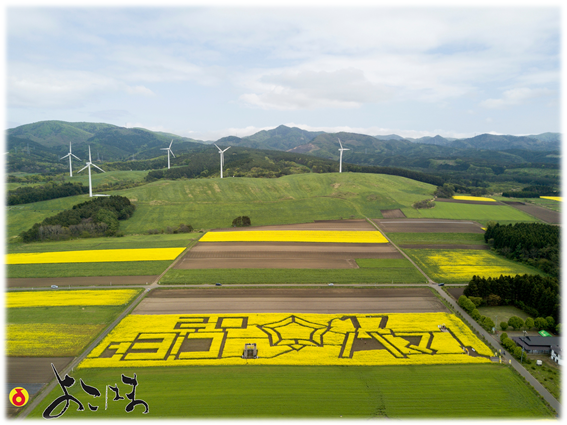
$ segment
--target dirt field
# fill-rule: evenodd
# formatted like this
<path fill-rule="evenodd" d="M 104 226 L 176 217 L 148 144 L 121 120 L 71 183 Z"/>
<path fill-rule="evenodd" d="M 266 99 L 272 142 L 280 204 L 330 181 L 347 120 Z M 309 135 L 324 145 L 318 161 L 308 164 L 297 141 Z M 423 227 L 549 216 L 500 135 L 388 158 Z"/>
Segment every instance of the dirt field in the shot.
<path fill-rule="evenodd" d="M 54 284 L 61 287 L 70 286 L 98 286 L 103 285 L 107 286 L 116 285 L 139 285 L 153 282 L 158 276 L 114 276 L 92 277 L 73 277 L 51 278 L 10 278 L 6 279 L 7 287 L 12 288 L 34 288 L 49 287 Z"/>
<path fill-rule="evenodd" d="M 382 215 L 385 219 L 400 218 L 406 218 L 405 214 L 399 209 L 393 209 L 391 210 L 380 210 L 380 211 Z"/>
<path fill-rule="evenodd" d="M 388 233 L 390 232 L 394 233 L 398 232 L 403 233 L 477 233 L 481 234 L 484 233 L 479 223 L 472 221 L 443 220 L 437 219 L 411 219 L 403 220 L 395 219 L 391 220 L 385 219 L 376 219 L 374 220 L 382 230 Z"/>
<path fill-rule="evenodd" d="M 463 294 L 465 287 L 463 286 L 461 287 L 446 287 L 447 292 L 456 300 Z"/>
<path fill-rule="evenodd" d="M 12 357 L 6 357 L 6 371 L 7 395 L 15 387 L 19 386 L 26 389 L 31 398 L 37 393 L 49 382 L 55 377 L 51 364 L 53 363 L 58 373 L 74 358 L 70 357 L 48 358 Z M 6 400 L 7 414 L 9 418 L 14 416 L 23 408 L 17 408 Z"/>
<path fill-rule="evenodd" d="M 487 245 L 477 245 L 471 244 L 473 245 L 459 244 L 402 244 L 397 246 L 401 248 L 410 249 L 471 249 L 488 250 L 491 248 Z"/>
<path fill-rule="evenodd" d="M 132 314 L 190 314 L 213 313 L 269 313 L 318 313 L 322 314 L 339 313 L 387 313 L 422 312 L 449 312 L 446 308 L 428 288 L 402 288 L 398 289 L 386 288 L 326 288 L 249 288 L 175 289 L 158 289 L 151 292 L 135 309 Z"/>
<path fill-rule="evenodd" d="M 561 213 L 555 211 L 549 210 L 545 208 L 530 204 L 526 204 L 521 202 L 504 202 L 504 203 L 524 212 L 533 216 L 541 220 L 550 224 L 561 224 Z"/>
<path fill-rule="evenodd" d="M 382 258 L 393 259 L 404 258 L 391 244 L 311 243 L 281 242 L 199 242 L 176 264 L 175 268 L 180 269 L 244 268 L 325 268 L 329 269 L 350 268 L 358 268 L 355 259 L 360 258 Z"/>
<path fill-rule="evenodd" d="M 256 226 L 244 227 L 237 228 L 239 227 L 224 228 L 211 230 L 211 232 L 241 231 L 262 230 L 272 231 L 279 230 L 310 230 L 333 231 L 355 231 L 362 230 L 370 231 L 377 230 L 369 223 L 365 219 L 344 220 L 327 220 L 315 221 L 312 223 L 306 223 L 282 225 Z"/>
<path fill-rule="evenodd" d="M 435 202 L 440 202 L 461 203 L 467 204 L 486 205 L 502 205 L 502 204 L 496 201 L 497 202 L 489 201 L 478 201 L 466 200 L 448 199 L 442 198 L 439 198 L 435 199 Z"/>

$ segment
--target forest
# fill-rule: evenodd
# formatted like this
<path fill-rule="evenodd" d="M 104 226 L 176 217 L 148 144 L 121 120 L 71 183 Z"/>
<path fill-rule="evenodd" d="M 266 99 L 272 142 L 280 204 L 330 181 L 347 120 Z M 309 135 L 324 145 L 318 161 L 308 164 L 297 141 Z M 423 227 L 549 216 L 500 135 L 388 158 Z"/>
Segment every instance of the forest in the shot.
<path fill-rule="evenodd" d="M 82 185 L 82 183 L 62 183 L 51 182 L 40 186 L 20 186 L 14 190 L 8 191 L 8 205 L 15 205 L 31 203 L 47 200 L 83 194 L 88 193 L 88 187 Z"/>
<path fill-rule="evenodd" d="M 48 240 L 64 240 L 72 238 L 84 238 L 104 236 L 124 236 L 119 230 L 119 220 L 125 220 L 131 217 L 134 212 L 135 207 L 128 198 L 120 196 L 112 196 L 108 197 L 99 197 L 73 206 L 72 209 L 66 210 L 45 219 L 40 223 L 36 223 L 28 230 L 20 234 L 24 243 Z"/>

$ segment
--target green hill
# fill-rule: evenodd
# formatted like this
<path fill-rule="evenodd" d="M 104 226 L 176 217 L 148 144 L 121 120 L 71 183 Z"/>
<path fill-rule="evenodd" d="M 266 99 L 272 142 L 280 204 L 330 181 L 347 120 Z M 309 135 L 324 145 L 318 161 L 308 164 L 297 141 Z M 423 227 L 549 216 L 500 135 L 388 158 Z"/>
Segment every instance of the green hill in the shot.
<path fill-rule="evenodd" d="M 126 196 L 137 206 L 134 216 L 121 224 L 121 229 L 128 234 L 144 233 L 151 229 L 162 229 L 182 223 L 190 224 L 197 229 L 230 227 L 232 220 L 239 215 L 248 215 L 254 225 L 282 224 L 308 222 L 315 220 L 358 218 L 368 217 L 381 218 L 380 209 L 410 208 L 414 202 L 430 197 L 436 186 L 401 177 L 377 174 L 343 173 L 313 174 L 290 175 L 276 179 L 250 178 L 241 178 L 174 180 L 161 180 L 142 186 L 104 193 Z M 12 237 L 30 228 L 33 224 L 85 200 L 87 196 L 75 196 L 13 207 L 8 210 L 8 236 Z"/>

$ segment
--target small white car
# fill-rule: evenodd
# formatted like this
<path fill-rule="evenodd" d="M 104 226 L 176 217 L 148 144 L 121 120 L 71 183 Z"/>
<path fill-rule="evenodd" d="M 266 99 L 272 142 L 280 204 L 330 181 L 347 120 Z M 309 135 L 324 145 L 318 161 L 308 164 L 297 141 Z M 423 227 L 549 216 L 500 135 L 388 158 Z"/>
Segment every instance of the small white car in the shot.
<path fill-rule="evenodd" d="M 51 285 L 52 290 L 53 289 L 57 289 L 59 287 L 56 285 Z"/>
<path fill-rule="evenodd" d="M 334 284 L 333 283 L 329 283 L 328 286 L 334 286 Z"/>

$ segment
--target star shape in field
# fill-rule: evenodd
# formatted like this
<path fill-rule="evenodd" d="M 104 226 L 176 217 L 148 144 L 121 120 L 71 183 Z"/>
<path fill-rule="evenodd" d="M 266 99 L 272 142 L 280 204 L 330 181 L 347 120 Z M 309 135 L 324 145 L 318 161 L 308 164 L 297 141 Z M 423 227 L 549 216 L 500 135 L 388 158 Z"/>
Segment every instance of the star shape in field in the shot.
<path fill-rule="evenodd" d="M 280 346 L 287 345 L 291 348 L 298 351 L 306 346 L 312 346 L 323 347 L 323 335 L 329 328 L 329 324 L 323 324 L 310 322 L 294 315 L 279 321 L 269 324 L 258 326 L 269 335 L 270 346 Z"/>

